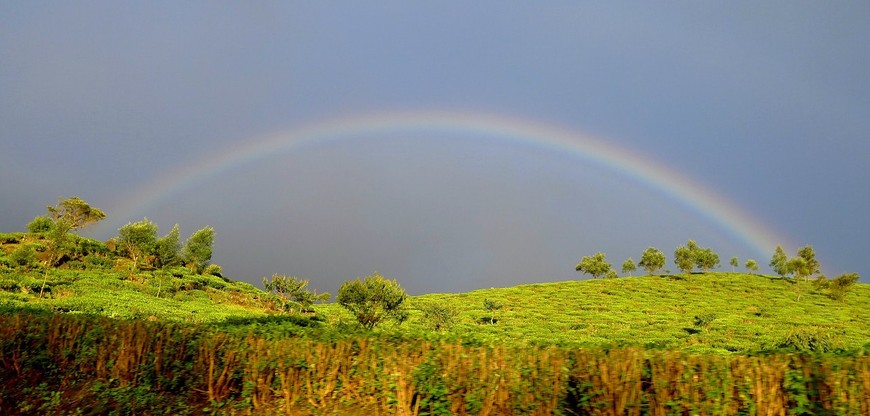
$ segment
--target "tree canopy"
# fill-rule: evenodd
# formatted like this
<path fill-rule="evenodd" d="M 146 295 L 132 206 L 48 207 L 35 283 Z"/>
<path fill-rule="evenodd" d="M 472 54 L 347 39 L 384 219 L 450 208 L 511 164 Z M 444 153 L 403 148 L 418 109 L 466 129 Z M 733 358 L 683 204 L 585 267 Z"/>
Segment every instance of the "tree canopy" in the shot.
<path fill-rule="evenodd" d="M 582 257 L 581 262 L 576 265 L 575 269 L 584 273 L 592 275 L 593 278 L 596 278 L 607 275 L 611 268 L 611 264 L 606 261 L 604 252 L 599 252 L 592 256 L 586 256 Z"/>

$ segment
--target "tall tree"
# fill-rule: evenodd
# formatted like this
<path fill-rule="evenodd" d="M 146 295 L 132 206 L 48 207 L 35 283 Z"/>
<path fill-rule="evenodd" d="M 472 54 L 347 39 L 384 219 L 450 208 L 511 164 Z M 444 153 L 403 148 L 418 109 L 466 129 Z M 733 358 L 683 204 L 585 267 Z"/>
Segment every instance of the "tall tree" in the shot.
<path fill-rule="evenodd" d="M 803 258 L 806 264 L 804 272 L 806 277 L 812 276 L 820 273 L 820 263 L 817 259 L 813 247 L 810 245 L 806 245 L 798 250 L 798 257 Z"/>
<path fill-rule="evenodd" d="M 666 260 L 664 253 L 654 247 L 648 247 L 642 254 L 639 264 L 649 275 L 653 275 L 664 267 Z"/>
<path fill-rule="evenodd" d="M 129 223 L 119 228 L 118 244 L 122 247 L 127 256 L 133 261 L 133 270 L 137 269 L 143 260 L 154 252 L 157 239 L 157 225 L 146 218 L 142 221 Z"/>
<path fill-rule="evenodd" d="M 630 277 L 634 271 L 638 268 L 635 264 L 635 263 L 631 257 L 628 258 L 628 259 L 626 259 L 622 266 L 622 273 L 628 273 Z"/>
<path fill-rule="evenodd" d="M 211 259 L 213 251 L 213 246 L 215 233 L 213 227 L 204 227 L 191 235 L 186 242 L 183 251 L 182 255 L 185 265 L 190 268 L 193 273 L 201 273 L 209 263 Z"/>
<path fill-rule="evenodd" d="M 735 272 L 737 267 L 739 267 L 739 261 L 737 257 L 735 256 L 730 259 L 730 264 L 732 267 L 732 273 Z"/>
<path fill-rule="evenodd" d="M 160 267 L 176 266 L 181 264 L 180 250 L 181 250 L 179 227 L 177 223 L 168 234 L 156 240 L 155 251 L 156 259 Z"/>
<path fill-rule="evenodd" d="M 674 256 L 674 262 L 680 271 L 688 275 L 694 270 L 695 264 L 695 258 L 694 253 L 690 247 L 680 245 L 675 249 Z M 690 244 L 695 242 L 689 240 Z"/>
<path fill-rule="evenodd" d="M 592 256 L 586 256 L 582 257 L 581 262 L 576 265 L 575 269 L 584 273 L 592 275 L 593 278 L 597 278 L 606 275 L 611 269 L 611 264 L 606 261 L 604 253 L 599 252 Z"/>
<path fill-rule="evenodd" d="M 773 271 L 781 277 L 786 277 L 791 273 L 788 262 L 788 258 L 785 252 L 781 246 L 778 244 L 770 262 L 769 265 Z"/>

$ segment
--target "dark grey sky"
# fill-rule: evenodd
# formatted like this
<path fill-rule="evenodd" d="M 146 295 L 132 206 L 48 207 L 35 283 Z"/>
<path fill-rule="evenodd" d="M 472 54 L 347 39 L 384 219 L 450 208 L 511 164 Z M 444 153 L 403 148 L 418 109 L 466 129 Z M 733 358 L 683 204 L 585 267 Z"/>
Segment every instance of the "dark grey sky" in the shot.
<path fill-rule="evenodd" d="M 616 267 L 651 244 L 668 253 L 690 237 L 717 250 L 725 263 L 732 256 L 767 264 L 771 253 L 759 253 L 716 222 L 644 182 L 566 152 L 469 133 L 422 130 L 397 134 L 347 135 L 235 165 L 134 212 L 120 214 L 118 208 L 164 176 L 270 134 L 328 120 L 398 111 L 443 111 L 514 118 L 597 137 L 618 148 L 629 149 L 700 183 L 776 233 L 792 255 L 800 245 L 813 244 L 827 274 L 858 271 L 866 282 L 870 200 L 870 52 L 870 2 L 713 2 L 577 4 L 573 2 L 368 2 L 362 4 L 323 2 L 0 2 L 0 230 L 20 230 L 59 196 L 78 195 L 108 212 L 109 220 L 86 234 L 103 239 L 113 236 L 119 226 L 147 215 L 165 232 L 178 222 L 185 236 L 207 224 L 217 229 L 215 261 L 233 278 L 258 283 L 263 276 L 280 273 L 309 278 L 316 289 L 335 292 L 340 282 L 376 271 L 400 281 L 412 294 L 581 278 L 573 269 L 580 257 L 604 250 Z"/>

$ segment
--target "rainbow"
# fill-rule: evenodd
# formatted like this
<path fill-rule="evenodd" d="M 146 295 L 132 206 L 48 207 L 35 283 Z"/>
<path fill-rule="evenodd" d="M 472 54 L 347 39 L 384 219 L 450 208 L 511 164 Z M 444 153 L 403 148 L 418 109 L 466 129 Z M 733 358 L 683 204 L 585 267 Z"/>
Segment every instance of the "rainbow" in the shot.
<path fill-rule="evenodd" d="M 274 155 L 289 152 L 302 146 L 329 143 L 355 136 L 391 133 L 429 131 L 469 135 L 478 134 L 506 141 L 532 145 L 561 153 L 566 153 L 624 175 L 653 188 L 711 221 L 765 258 L 772 253 L 776 245 L 785 241 L 774 232 L 722 196 L 688 177 L 625 148 L 615 147 L 600 139 L 552 126 L 511 117 L 459 112 L 389 112 L 362 116 L 332 119 L 249 140 L 245 140 L 172 171 L 168 171 L 133 191 L 107 210 L 114 217 L 128 221 L 183 190 L 217 175 L 230 168 Z"/>

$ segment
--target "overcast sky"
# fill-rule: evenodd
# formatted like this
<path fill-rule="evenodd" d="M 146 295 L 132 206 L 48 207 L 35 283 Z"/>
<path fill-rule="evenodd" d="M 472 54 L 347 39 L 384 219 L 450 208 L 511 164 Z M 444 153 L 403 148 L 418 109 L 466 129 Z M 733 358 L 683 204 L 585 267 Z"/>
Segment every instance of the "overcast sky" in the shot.
<path fill-rule="evenodd" d="M 867 1 L 701 2 L 433 2 L 3 1 L 0 10 L 0 231 L 22 230 L 60 196 L 78 195 L 109 214 L 106 222 L 82 234 L 107 240 L 121 225 L 147 216 L 167 232 L 178 222 L 184 237 L 206 225 L 214 226 L 217 235 L 214 259 L 229 277 L 258 284 L 264 276 L 279 273 L 310 279 L 313 288 L 334 293 L 342 281 L 377 272 L 397 280 L 413 294 L 584 278 L 573 269 L 582 256 L 603 251 L 616 268 L 651 244 L 665 251 L 671 271 L 673 248 L 691 238 L 719 252 L 726 271 L 729 257 L 754 258 L 766 268 L 772 252 L 761 253 L 713 217 L 631 175 L 568 151 L 460 129 L 340 134 L 330 139 L 235 163 L 132 209 L 122 208 L 175 171 L 182 185 L 186 169 L 274 135 L 315 124 L 393 112 L 442 112 L 516 120 L 600 139 L 613 148 L 628 150 L 696 182 L 772 231 L 792 256 L 801 245 L 812 243 L 827 275 L 858 271 L 867 282 L 870 221 L 870 6 Z"/>

